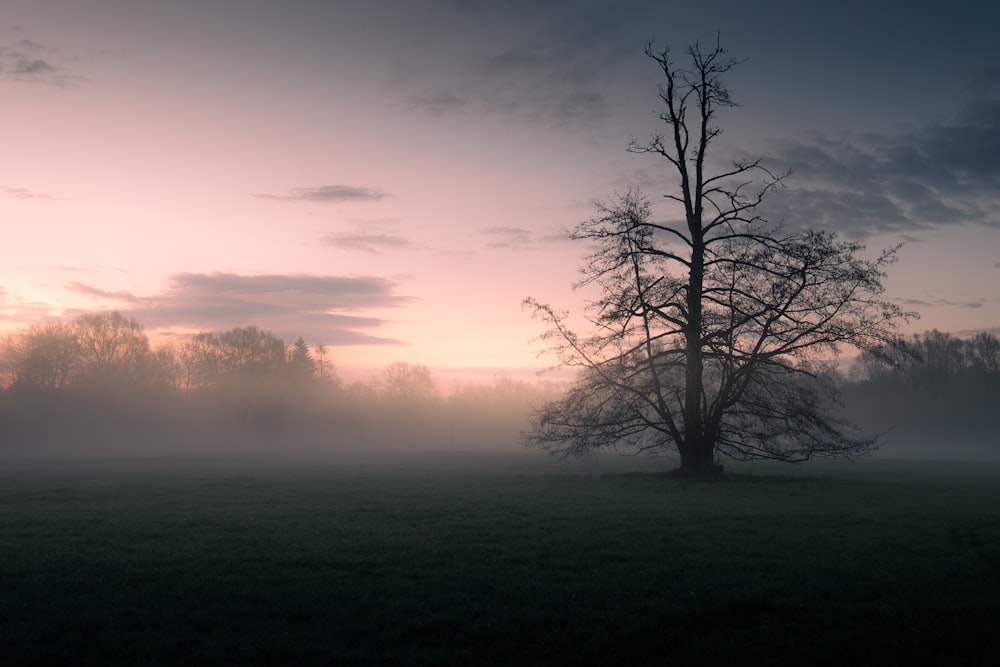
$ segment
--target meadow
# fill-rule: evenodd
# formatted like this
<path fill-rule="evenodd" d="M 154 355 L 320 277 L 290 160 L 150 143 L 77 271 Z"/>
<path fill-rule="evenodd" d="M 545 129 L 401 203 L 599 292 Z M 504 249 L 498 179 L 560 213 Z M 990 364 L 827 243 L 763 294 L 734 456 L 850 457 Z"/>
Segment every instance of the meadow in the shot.
<path fill-rule="evenodd" d="M 202 461 L 191 459 L 3 460 L 0 464 L 0 645 L 3 665 L 65 664 L 428 665 L 997 664 L 1000 653 L 1000 464 L 876 461 L 794 467 L 739 467 L 718 482 L 695 482 L 666 475 L 670 462 L 560 465 L 526 456 L 442 455 L 367 462 Z"/>

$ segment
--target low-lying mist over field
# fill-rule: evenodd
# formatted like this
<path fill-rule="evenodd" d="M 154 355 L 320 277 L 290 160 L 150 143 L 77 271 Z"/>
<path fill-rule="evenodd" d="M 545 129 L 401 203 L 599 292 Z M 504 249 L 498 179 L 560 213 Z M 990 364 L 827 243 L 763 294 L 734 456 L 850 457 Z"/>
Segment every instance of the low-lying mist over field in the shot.
<path fill-rule="evenodd" d="M 83 316 L 71 324 L 53 323 L 33 326 L 7 336 L 0 346 L 0 456 L 135 456 L 312 458 L 366 460 L 420 453 L 483 453 L 545 457 L 540 451 L 525 451 L 520 435 L 532 429 L 532 417 L 545 403 L 559 398 L 570 385 L 567 375 L 521 379 L 498 373 L 488 380 L 443 383 L 430 368 L 414 363 L 396 362 L 362 380 L 342 381 L 327 349 L 309 347 L 300 339 L 290 346 L 272 334 L 247 325 L 216 334 L 199 334 L 182 343 L 152 348 L 139 323 L 114 313 Z M 914 354 L 896 359 L 864 356 L 836 380 L 841 390 L 843 415 L 869 435 L 885 433 L 878 456 L 945 459 L 995 459 L 1000 455 L 1000 343 L 989 333 L 966 339 L 931 331 L 909 342 Z M 613 447 L 603 451 L 605 461 L 616 455 Z M 657 457 L 670 457 L 672 450 L 665 446 Z"/>
<path fill-rule="evenodd" d="M 529 427 L 528 418 L 533 406 L 556 394 L 558 387 L 500 379 L 489 385 L 462 387 L 446 398 L 433 393 L 422 396 L 399 396 L 383 393 L 369 385 L 295 387 L 282 384 L 242 384 L 211 391 L 179 392 L 156 388 L 84 387 L 58 389 L 17 386 L 8 389 L 0 396 L 3 421 L 0 430 L 4 452 L 25 455 L 71 455 L 234 456 L 349 455 L 428 450 L 520 451 L 519 434 Z"/>

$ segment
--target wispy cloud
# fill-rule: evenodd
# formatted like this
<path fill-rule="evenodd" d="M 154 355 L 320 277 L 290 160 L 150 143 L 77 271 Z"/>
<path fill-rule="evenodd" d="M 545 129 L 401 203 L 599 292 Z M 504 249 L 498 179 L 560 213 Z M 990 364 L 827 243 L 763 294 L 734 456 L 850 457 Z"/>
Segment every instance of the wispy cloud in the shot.
<path fill-rule="evenodd" d="M 394 218 L 383 218 L 373 219 L 351 220 L 349 231 L 331 232 L 324 235 L 320 238 L 320 244 L 343 250 L 365 252 L 371 254 L 380 254 L 390 251 L 412 248 L 414 243 L 397 232 L 399 220 Z"/>
<path fill-rule="evenodd" d="M 411 242 L 400 236 L 376 233 L 357 233 L 345 232 L 327 234 L 321 237 L 320 242 L 325 245 L 345 250 L 356 250 L 374 254 L 380 254 L 386 251 L 402 249 L 411 246 Z"/>
<path fill-rule="evenodd" d="M 523 228 L 508 226 L 486 228 L 484 232 L 491 240 L 487 242 L 487 247 L 504 248 L 521 247 L 531 245 L 535 242 L 531 231 Z"/>
<path fill-rule="evenodd" d="M 327 186 L 294 188 L 284 195 L 264 194 L 256 194 L 252 196 L 260 198 L 288 201 L 303 201 L 336 203 L 351 202 L 376 201 L 388 198 L 388 194 L 380 190 L 367 187 L 340 185 L 325 185 Z"/>
<path fill-rule="evenodd" d="M 111 292 L 76 281 L 66 286 L 71 291 L 101 300 L 114 299 L 130 303 L 122 311 L 151 329 L 201 331 L 223 330 L 247 324 L 255 324 L 288 339 L 301 335 L 312 341 L 333 345 L 358 344 L 395 344 L 401 341 L 380 336 L 373 332 L 386 320 L 363 314 L 369 311 L 402 306 L 409 299 L 396 293 L 396 284 L 383 278 L 366 276 L 345 277 L 295 274 L 246 275 L 231 273 L 181 273 L 170 276 L 166 291 L 153 296 L 137 297 L 127 292 Z"/>
<path fill-rule="evenodd" d="M 433 91 L 418 93 L 411 96 L 409 101 L 412 106 L 434 116 L 440 116 L 463 111 L 468 107 L 469 101 L 454 91 L 440 89 Z"/>
<path fill-rule="evenodd" d="M 139 297 L 127 291 L 108 291 L 77 281 L 73 281 L 66 284 L 65 288 L 72 292 L 96 299 L 114 301 L 128 303 L 136 303 L 140 301 Z"/>
<path fill-rule="evenodd" d="M 983 308 L 986 304 L 986 299 L 978 299 L 963 301 L 938 297 L 929 297 L 924 299 L 912 298 L 905 298 L 898 300 L 901 305 L 924 308 L 933 307 L 946 307 L 976 310 Z"/>
<path fill-rule="evenodd" d="M 554 127 L 605 118 L 609 115 L 611 104 L 604 85 L 621 60 L 635 55 L 635 44 L 621 36 L 624 21 L 622 9 L 613 3 L 448 3 L 450 22 L 446 29 L 460 31 L 476 41 L 477 58 L 453 58 L 445 63 L 451 71 L 448 82 L 442 86 L 440 77 L 410 76 L 404 85 L 434 81 L 426 89 L 410 91 L 408 102 L 412 108 L 434 115 L 462 112 L 491 113 L 515 116 Z M 494 34 L 508 35 L 502 43 L 492 40 Z M 490 31 L 482 31 L 482 26 L 491 26 Z"/>
<path fill-rule="evenodd" d="M 24 200 L 55 200 L 58 198 L 50 194 L 33 191 L 23 187 L 8 186 L 0 184 L 0 194 L 12 198 Z"/>
<path fill-rule="evenodd" d="M 57 55 L 56 51 L 30 39 L 22 39 L 12 47 L 0 45 L 0 79 L 25 82 L 46 83 L 64 87 L 70 87 L 80 82 L 82 78 L 72 74 L 64 68 L 53 63 L 53 58 Z"/>
<path fill-rule="evenodd" d="M 524 248 L 543 243 L 553 243 L 570 241 L 566 233 L 555 233 L 539 234 L 528 229 L 514 226 L 497 226 L 483 229 L 483 233 L 490 239 L 486 245 L 492 248 Z"/>

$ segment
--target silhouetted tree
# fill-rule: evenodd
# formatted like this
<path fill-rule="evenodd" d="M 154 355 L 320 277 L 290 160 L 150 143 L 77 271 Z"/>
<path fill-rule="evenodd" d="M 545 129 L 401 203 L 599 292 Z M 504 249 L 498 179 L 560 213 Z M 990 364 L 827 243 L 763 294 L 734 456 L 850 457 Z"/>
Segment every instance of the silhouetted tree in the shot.
<path fill-rule="evenodd" d="M 314 377 L 316 370 L 316 364 L 311 355 L 308 347 L 301 335 L 289 348 L 287 354 L 287 370 L 295 382 L 304 382 L 311 381 Z"/>
<path fill-rule="evenodd" d="M 133 318 L 126 318 L 117 312 L 82 315 L 75 322 L 76 337 L 81 351 L 82 369 L 86 379 L 111 384 L 145 382 L 148 378 L 151 353 L 149 343 L 142 326 Z"/>
<path fill-rule="evenodd" d="M 254 325 L 236 327 L 221 333 L 199 333 L 186 342 L 182 355 L 182 364 L 188 375 L 192 386 L 218 387 L 224 384 L 243 383 L 275 378 L 286 362 L 285 343 L 271 333 L 260 329 Z"/>
<path fill-rule="evenodd" d="M 81 365 L 81 349 L 75 332 L 71 326 L 58 322 L 32 325 L 25 330 L 9 334 L 5 339 L 0 355 L 0 362 L 10 384 L 24 384 L 58 388 L 67 384 Z"/>
<path fill-rule="evenodd" d="M 896 349 L 880 348 L 864 353 L 859 362 L 862 369 L 860 380 L 881 389 L 905 393 L 912 399 L 920 396 L 927 397 L 936 402 L 945 401 L 964 403 L 976 398 L 991 395 L 1000 387 L 1000 341 L 990 333 L 981 332 L 970 338 L 961 338 L 948 333 L 932 330 L 913 336 L 904 342 L 909 354 L 901 354 Z"/>
<path fill-rule="evenodd" d="M 271 333 L 259 329 L 253 325 L 242 327 L 235 327 L 218 335 L 218 345 L 222 355 L 223 373 L 245 379 L 272 375 L 284 366 L 285 360 L 285 342 Z"/>
<path fill-rule="evenodd" d="M 978 375 L 991 377 L 995 380 L 1000 379 L 1000 339 L 987 332 L 980 332 L 974 336 L 970 342 L 970 355 L 972 368 Z"/>
<path fill-rule="evenodd" d="M 1000 339 L 984 331 L 968 339 L 934 330 L 912 336 L 904 342 L 912 354 L 902 355 L 897 350 L 883 349 L 866 352 L 859 360 L 860 369 L 844 386 L 845 402 L 849 415 L 875 429 L 893 428 L 901 443 L 898 451 L 910 450 L 920 456 L 971 455 L 984 446 L 995 451 L 1000 423 Z"/>
<path fill-rule="evenodd" d="M 340 388 L 340 382 L 336 374 L 334 363 L 329 359 L 327 347 L 323 344 L 319 344 L 316 348 L 315 353 L 315 368 L 316 376 L 323 385 L 336 388 Z"/>
<path fill-rule="evenodd" d="M 682 223 L 654 222 L 647 198 L 631 190 L 610 204 L 597 206 L 597 216 L 577 226 L 571 236 L 597 246 L 584 263 L 582 284 L 597 285 L 602 296 L 590 305 L 595 334 L 584 338 L 571 331 L 563 314 L 530 298 L 525 303 L 551 327 L 544 336 L 562 364 L 582 369 L 579 379 L 566 395 L 538 410 L 526 442 L 566 455 L 607 447 L 660 451 L 676 448 L 683 474 L 702 475 L 719 472 L 718 457 L 799 461 L 822 455 L 854 455 L 869 452 L 874 440 L 856 435 L 827 409 L 836 393 L 831 364 L 842 345 L 866 349 L 895 343 L 894 322 L 907 314 L 882 298 L 885 267 L 895 259 L 892 249 L 869 261 L 858 256 L 863 247 L 824 232 L 783 230 L 762 219 L 756 209 L 782 181 L 758 161 L 738 161 L 723 169 L 710 168 L 709 150 L 722 131 L 714 124 L 718 110 L 734 106 L 724 79 L 738 64 L 720 45 L 705 51 L 696 43 L 687 50 L 688 67 L 673 64 L 669 50 L 645 50 L 664 76 L 659 91 L 666 132 L 629 149 L 663 158 L 677 179 L 676 190 L 663 195 L 683 211 Z"/>

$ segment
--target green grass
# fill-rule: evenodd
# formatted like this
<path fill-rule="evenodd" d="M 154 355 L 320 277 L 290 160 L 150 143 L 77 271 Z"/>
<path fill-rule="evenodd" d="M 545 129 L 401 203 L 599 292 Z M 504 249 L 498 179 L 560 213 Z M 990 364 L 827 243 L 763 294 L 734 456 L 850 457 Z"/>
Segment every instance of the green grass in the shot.
<path fill-rule="evenodd" d="M 714 483 L 692 482 L 651 474 L 538 474 L 516 466 L 441 469 L 418 465 L 406 474 L 388 466 L 363 468 L 244 465 L 187 466 L 176 462 L 6 462 L 0 464 L 0 664 L 319 664 L 433 665 L 994 664 L 1000 652 L 1000 465 L 885 462 L 806 468 L 757 467 Z"/>

